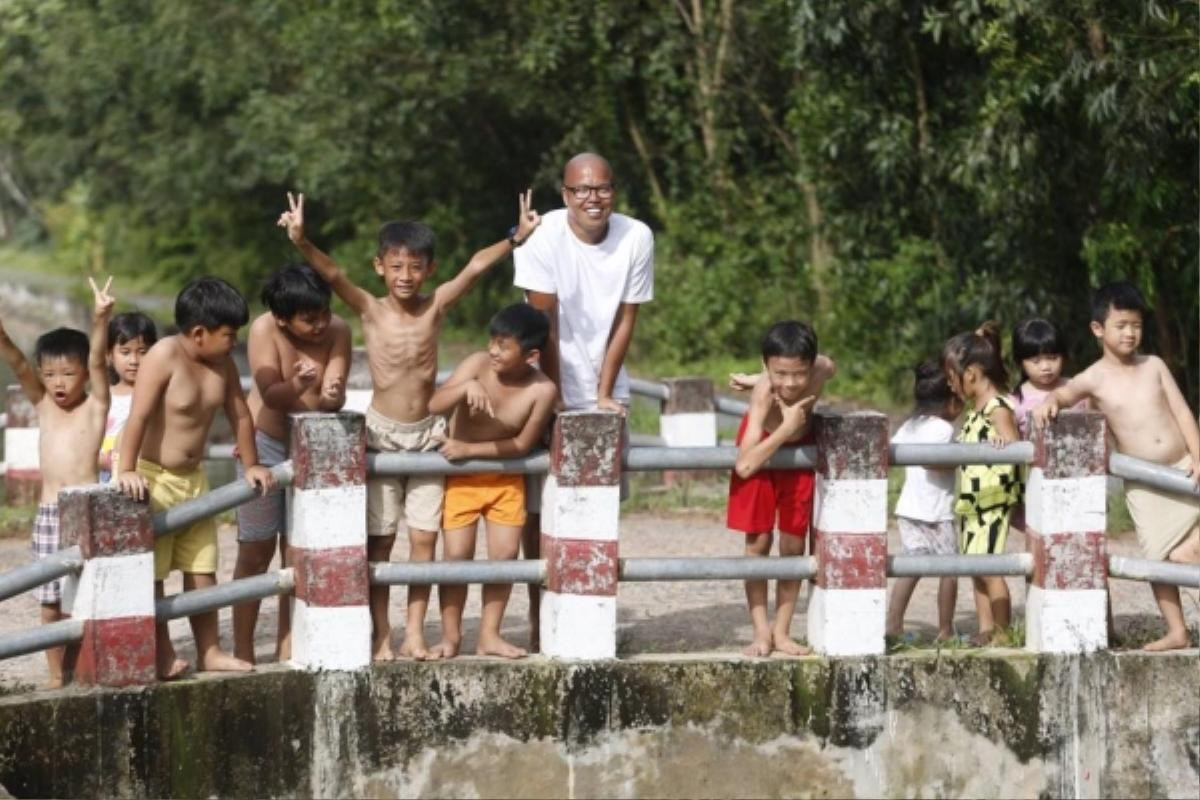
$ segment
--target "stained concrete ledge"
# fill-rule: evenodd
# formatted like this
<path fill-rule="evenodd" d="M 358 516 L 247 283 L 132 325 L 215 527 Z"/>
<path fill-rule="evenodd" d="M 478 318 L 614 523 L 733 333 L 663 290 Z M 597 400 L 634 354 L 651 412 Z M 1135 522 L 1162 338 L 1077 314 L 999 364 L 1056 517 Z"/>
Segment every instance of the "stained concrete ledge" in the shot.
<path fill-rule="evenodd" d="M 360 673 L 306 673 L 275 668 L 244 676 L 206 677 L 140 690 L 98 691 L 67 690 L 0 699 L 0 783 L 17 796 L 205 797 L 209 796 L 764 797 L 972 796 L 977 797 L 1200 796 L 1200 665 L 1196 651 L 1154 655 L 1135 653 L 1058 657 L 999 651 L 917 652 L 884 658 L 755 660 L 709 657 L 649 657 L 607 662 L 566 663 L 532 659 L 517 663 L 471 658 L 433 664 L 395 663 Z"/>

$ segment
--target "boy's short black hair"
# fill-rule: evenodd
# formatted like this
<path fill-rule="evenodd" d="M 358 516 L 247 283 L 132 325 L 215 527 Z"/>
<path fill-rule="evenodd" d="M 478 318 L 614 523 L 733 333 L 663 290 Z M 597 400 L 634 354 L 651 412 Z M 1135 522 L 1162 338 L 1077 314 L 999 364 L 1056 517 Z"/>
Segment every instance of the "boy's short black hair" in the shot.
<path fill-rule="evenodd" d="M 1145 316 L 1148 310 L 1147 304 L 1141 292 L 1131 283 L 1127 281 L 1119 281 L 1106 284 L 1097 289 L 1093 296 L 1092 307 L 1092 320 L 1103 325 L 1108 315 L 1110 309 L 1130 311 L 1136 311 Z"/>
<path fill-rule="evenodd" d="M 913 415 L 918 416 L 927 415 L 932 416 L 941 414 L 952 395 L 951 389 L 941 362 L 937 359 L 929 359 L 917 365 L 914 369 L 914 404 Z"/>
<path fill-rule="evenodd" d="M 274 272 L 264 283 L 261 293 L 261 301 L 276 318 L 286 321 L 303 312 L 322 312 L 330 308 L 331 287 L 309 264 L 293 263 L 284 266 Z"/>
<path fill-rule="evenodd" d="M 138 312 L 123 312 L 112 317 L 109 322 L 107 332 L 107 346 L 109 350 L 116 346 L 139 338 L 148 348 L 157 342 L 157 331 L 154 321 L 144 313 Z"/>
<path fill-rule="evenodd" d="M 40 367 L 45 359 L 56 358 L 69 358 L 78 360 L 80 364 L 86 366 L 89 360 L 90 344 L 87 335 L 80 331 L 64 327 L 60 327 L 39 336 L 35 344 L 34 359 L 36 364 Z"/>
<path fill-rule="evenodd" d="M 392 249 L 402 248 L 413 254 L 421 257 L 427 262 L 433 261 L 435 255 L 436 237 L 429 227 L 418 221 L 395 221 L 386 223 L 379 228 L 377 257 L 381 259 Z"/>
<path fill-rule="evenodd" d="M 181 333 L 186 334 L 198 325 L 211 331 L 224 326 L 239 328 L 248 322 L 249 312 L 245 300 L 235 288 L 224 280 L 214 277 L 200 277 L 190 281 L 178 295 L 175 306 L 175 322 Z"/>
<path fill-rule="evenodd" d="M 798 321 L 783 321 L 773 324 L 767 331 L 762 341 L 762 355 L 764 362 L 771 357 L 785 357 L 798 358 L 811 362 L 815 360 L 818 352 L 817 335 L 809 323 Z"/>
<path fill-rule="evenodd" d="M 544 349 L 549 336 L 549 320 L 545 313 L 526 303 L 515 303 L 501 309 L 492 318 L 489 324 L 489 336 L 494 337 L 511 337 L 517 341 L 523 354 L 536 349 L 540 351 Z"/>

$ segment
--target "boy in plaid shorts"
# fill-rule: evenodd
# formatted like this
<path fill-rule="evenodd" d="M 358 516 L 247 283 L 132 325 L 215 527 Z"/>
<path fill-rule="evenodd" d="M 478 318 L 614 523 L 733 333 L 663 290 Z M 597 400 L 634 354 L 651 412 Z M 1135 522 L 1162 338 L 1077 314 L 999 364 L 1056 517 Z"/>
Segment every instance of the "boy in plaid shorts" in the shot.
<path fill-rule="evenodd" d="M 89 278 L 95 303 L 90 339 L 79 331 L 60 327 L 39 337 L 35 346 L 36 371 L 0 324 L 0 353 L 8 364 L 37 413 L 39 422 L 39 465 L 42 481 L 40 503 L 33 529 L 34 558 L 42 559 L 59 551 L 58 493 L 63 487 L 97 483 L 98 455 L 105 430 L 110 400 L 106 356 L 107 325 L 115 301 L 109 293 L 111 277 L 102 290 Z M 41 622 L 48 624 L 65 618 L 61 608 L 61 581 L 55 580 L 36 589 L 34 594 L 41 606 Z M 49 672 L 48 688 L 63 684 L 63 647 L 46 649 Z M 86 390 L 90 380 L 91 394 Z"/>

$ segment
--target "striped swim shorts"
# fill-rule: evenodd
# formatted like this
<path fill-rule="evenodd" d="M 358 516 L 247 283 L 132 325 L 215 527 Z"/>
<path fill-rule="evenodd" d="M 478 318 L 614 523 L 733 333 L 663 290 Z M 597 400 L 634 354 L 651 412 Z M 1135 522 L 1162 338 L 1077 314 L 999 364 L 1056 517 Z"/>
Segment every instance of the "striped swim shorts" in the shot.
<path fill-rule="evenodd" d="M 56 503 L 44 503 L 39 505 L 32 529 L 32 548 L 35 560 L 40 560 L 60 552 L 59 518 L 59 510 Z M 40 586 L 33 590 L 34 598 L 41 604 L 56 604 L 61 601 L 62 579 L 56 579 Z"/>

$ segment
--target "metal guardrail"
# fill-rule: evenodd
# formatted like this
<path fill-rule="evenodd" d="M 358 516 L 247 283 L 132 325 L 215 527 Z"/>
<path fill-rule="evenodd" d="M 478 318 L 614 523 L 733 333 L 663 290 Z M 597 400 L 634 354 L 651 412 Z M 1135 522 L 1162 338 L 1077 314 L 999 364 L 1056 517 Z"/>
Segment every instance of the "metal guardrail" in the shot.
<path fill-rule="evenodd" d="M 903 555 L 889 556 L 887 560 L 887 576 L 892 577 L 953 577 L 976 576 L 1032 576 L 1034 568 L 1033 555 L 1029 553 L 1011 553 L 1007 554 L 954 555 Z"/>
<path fill-rule="evenodd" d="M 619 580 L 629 582 L 661 582 L 715 580 L 748 580 L 771 579 L 796 580 L 812 578 L 816 573 L 815 559 L 810 556 L 784 556 L 780 557 L 756 557 L 624 558 L 619 560 Z"/>
<path fill-rule="evenodd" d="M 0 600 L 7 599 L 61 577 L 81 571 L 85 562 L 79 546 L 73 546 L 59 551 L 44 558 L 20 566 L 0 575 Z"/>
<path fill-rule="evenodd" d="M 1200 497 L 1200 488 L 1183 472 L 1170 467 L 1114 452 L 1110 457 L 1108 467 L 1109 471 L 1113 476 L 1132 481 L 1169 492 L 1196 497 Z"/>
<path fill-rule="evenodd" d="M 83 638 L 84 620 L 67 619 L 33 628 L 0 635 L 0 660 L 16 657 L 60 646 L 65 646 L 79 641 Z"/>
<path fill-rule="evenodd" d="M 258 496 L 258 491 L 244 480 L 237 480 L 217 488 L 202 496 L 157 513 L 153 516 L 153 533 L 158 537 L 189 526 L 216 514 L 232 509 Z M 280 486 L 289 486 L 293 479 L 292 461 L 289 460 L 270 468 Z"/>
<path fill-rule="evenodd" d="M 155 611 L 156 619 L 160 622 L 211 611 L 253 600 L 288 594 L 294 590 L 295 580 L 293 568 L 284 568 L 280 570 L 243 578 L 211 587 L 185 592 L 157 599 Z"/>
<path fill-rule="evenodd" d="M 544 560 L 490 560 L 484 561 L 398 562 L 371 562 L 369 580 L 372 585 L 421 585 L 475 583 L 525 583 L 540 584 L 544 582 L 546 574 L 546 564 Z"/>
<path fill-rule="evenodd" d="M 1122 556 L 1108 556 L 1108 574 L 1110 578 L 1115 578 L 1167 584 L 1186 587 L 1200 588 L 1200 565 L 1191 565 Z"/>

